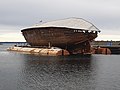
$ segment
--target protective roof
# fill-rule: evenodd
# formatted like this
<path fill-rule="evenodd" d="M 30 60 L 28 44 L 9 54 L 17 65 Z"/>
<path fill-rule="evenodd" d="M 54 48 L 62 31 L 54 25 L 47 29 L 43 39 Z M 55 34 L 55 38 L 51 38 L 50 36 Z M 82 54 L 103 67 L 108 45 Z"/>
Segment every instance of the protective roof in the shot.
<path fill-rule="evenodd" d="M 81 18 L 77 18 L 73 17 L 74 18 L 69 18 L 58 20 L 48 22 L 40 24 L 38 24 L 34 26 L 30 27 L 32 28 L 36 28 L 49 27 L 61 27 L 68 28 L 77 29 L 81 29 L 93 31 L 101 31 L 91 23 Z"/>

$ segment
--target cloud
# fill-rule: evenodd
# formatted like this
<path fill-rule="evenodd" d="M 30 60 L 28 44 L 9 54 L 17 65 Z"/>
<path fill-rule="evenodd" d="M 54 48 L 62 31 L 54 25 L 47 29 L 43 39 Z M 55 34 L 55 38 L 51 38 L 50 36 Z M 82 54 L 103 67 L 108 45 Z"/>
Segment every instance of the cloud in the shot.
<path fill-rule="evenodd" d="M 74 17 L 74 16 L 78 17 L 82 17 L 89 20 L 93 20 L 97 23 L 102 25 L 101 26 L 105 25 L 109 25 L 110 22 L 110 25 L 113 20 L 113 22 L 118 21 L 116 22 L 117 24 L 119 19 L 120 21 L 120 10 L 119 5 L 120 1 L 118 0 L 89 0 L 91 1 L 85 0 L 14 0 L 6 1 L 8 0 L 3 0 L 0 4 L 0 9 L 1 13 L 0 18 L 1 16 L 0 21 L 1 21 L 0 23 L 6 24 L 19 25 L 31 25 L 35 23 L 39 22 L 40 18 L 41 19 L 46 22 L 46 21 L 63 18 L 70 17 Z"/>
<path fill-rule="evenodd" d="M 120 41 L 120 35 L 100 35 L 94 40 L 98 40 L 111 41 L 111 40 L 114 41 Z"/>
<path fill-rule="evenodd" d="M 71 17 L 76 17 L 83 18 L 89 21 L 99 28 L 100 30 L 106 34 L 113 30 L 114 30 L 114 34 L 118 34 L 120 30 L 120 5 L 119 7 L 120 0 L 8 0 L 2 0 L 0 3 L 0 32 L 5 33 L 5 32 L 7 33 L 12 32 L 12 33 L 20 31 L 21 27 L 23 28 L 29 26 L 39 23 L 40 19 L 41 20 L 44 22 L 60 19 Z M 3 25 L 6 27 L 8 27 L 7 29 L 2 27 L 1 29 L 2 24 Z M 11 26 L 13 26 L 16 28 L 11 28 Z M 17 25 L 17 29 L 16 27 Z"/>
<path fill-rule="evenodd" d="M 17 26 L 5 25 L 0 25 L 0 36 L 1 34 L 12 33 L 19 33 L 20 31 L 23 27 L 21 26 Z"/>
<path fill-rule="evenodd" d="M 12 42 L 21 41 L 25 41 L 24 37 L 23 37 L 21 32 L 19 31 L 21 30 L 20 26 L 16 26 L 6 25 L 0 25 L 0 42 L 11 41 L 11 42 L 14 41 Z"/>
<path fill-rule="evenodd" d="M 4 41 L 11 42 L 18 42 L 25 41 L 25 40 L 21 33 L 6 33 L 8 34 L 4 34 L 0 35 L 0 42 L 6 42 Z"/>

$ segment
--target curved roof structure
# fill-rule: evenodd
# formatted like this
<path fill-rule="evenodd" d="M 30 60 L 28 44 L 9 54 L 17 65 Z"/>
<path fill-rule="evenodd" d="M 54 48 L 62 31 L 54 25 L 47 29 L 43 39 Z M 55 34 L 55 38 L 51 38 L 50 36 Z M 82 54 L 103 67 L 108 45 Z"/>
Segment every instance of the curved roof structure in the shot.
<path fill-rule="evenodd" d="M 65 19 L 57 20 L 44 23 L 35 25 L 36 26 L 28 27 L 31 28 L 36 28 L 49 27 L 59 27 L 66 28 L 79 29 L 87 30 L 94 31 L 101 31 L 91 23 L 81 18 L 76 18 L 72 17 L 74 18 L 69 18 Z"/>

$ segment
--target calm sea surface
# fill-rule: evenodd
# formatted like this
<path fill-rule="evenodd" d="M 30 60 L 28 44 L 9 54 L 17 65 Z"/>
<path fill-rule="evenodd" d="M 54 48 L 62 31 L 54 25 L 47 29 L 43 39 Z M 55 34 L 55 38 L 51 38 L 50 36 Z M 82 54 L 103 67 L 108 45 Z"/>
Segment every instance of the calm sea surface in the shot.
<path fill-rule="evenodd" d="M 102 55 L 82 56 L 66 56 L 52 57 L 33 55 L 15 52 L 6 51 L 6 48 L 10 46 L 10 44 L 3 44 L 5 45 L 0 45 L 0 90 L 120 90 L 120 55 Z"/>

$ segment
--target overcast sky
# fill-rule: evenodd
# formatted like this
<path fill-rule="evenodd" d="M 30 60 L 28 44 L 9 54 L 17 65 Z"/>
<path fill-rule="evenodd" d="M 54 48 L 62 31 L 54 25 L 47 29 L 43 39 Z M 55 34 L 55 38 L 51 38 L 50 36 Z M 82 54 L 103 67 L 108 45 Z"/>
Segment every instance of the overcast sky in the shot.
<path fill-rule="evenodd" d="M 39 23 L 39 21 L 47 22 L 48 21 L 73 17 L 83 18 L 91 22 L 97 27 L 101 30 L 101 32 L 98 37 L 97 39 L 100 40 L 119 40 L 120 38 L 120 0 L 0 0 L 0 41 L 24 41 L 24 39 L 20 31 L 22 28 L 26 27 Z"/>

